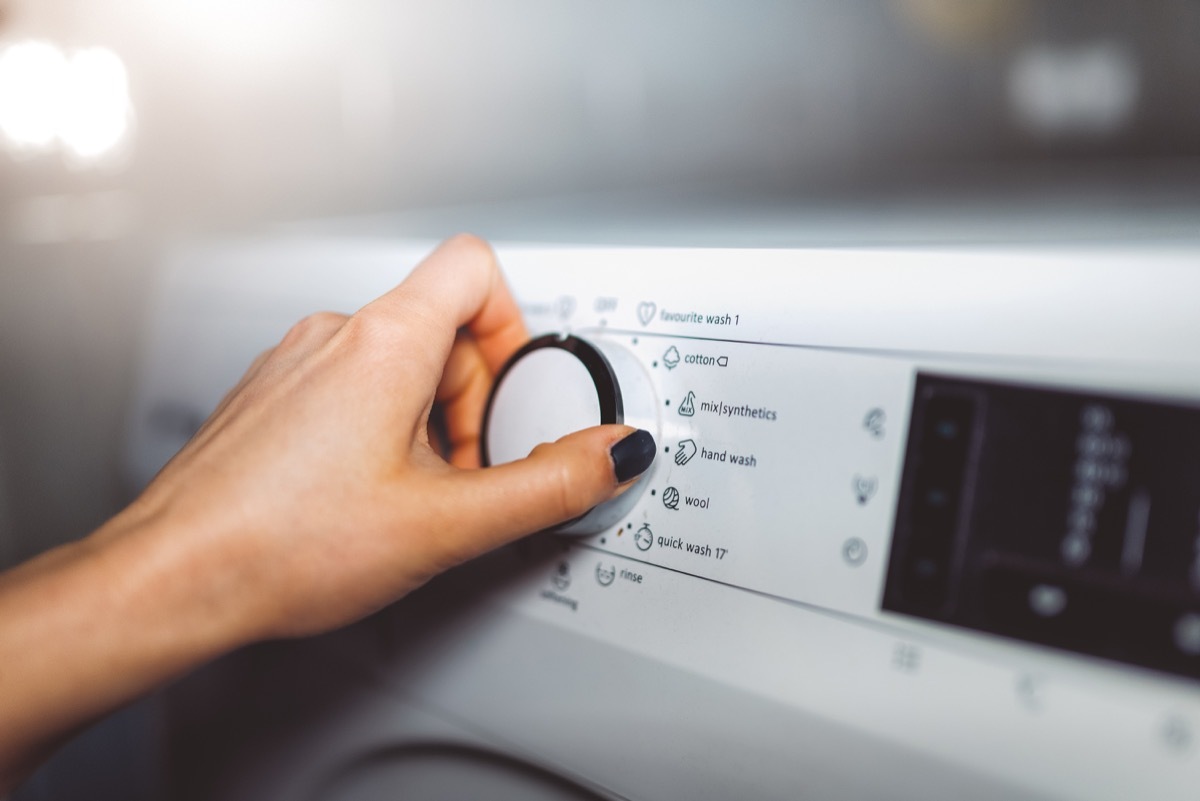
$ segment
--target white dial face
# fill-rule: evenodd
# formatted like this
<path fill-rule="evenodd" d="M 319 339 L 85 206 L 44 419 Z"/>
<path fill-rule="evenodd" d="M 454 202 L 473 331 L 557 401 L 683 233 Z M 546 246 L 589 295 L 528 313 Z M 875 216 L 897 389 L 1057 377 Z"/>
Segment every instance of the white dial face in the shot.
<path fill-rule="evenodd" d="M 660 438 L 656 396 L 640 360 L 625 347 L 604 339 L 585 340 L 571 336 L 548 335 L 530 343 L 505 367 L 492 395 L 484 423 L 484 462 L 497 465 L 524 458 L 540 443 L 552 442 L 568 434 L 604 423 L 621 423 L 649 431 L 656 441 Z M 555 529 L 559 534 L 584 535 L 600 533 L 622 523 L 628 512 L 636 503 L 654 470 L 653 464 L 632 489 Z"/>
<path fill-rule="evenodd" d="M 595 384 L 586 366 L 573 354 L 560 348 L 546 347 L 527 353 L 507 371 L 495 392 L 486 432 L 489 461 L 494 465 L 525 458 L 537 444 L 554 441 L 566 435 L 601 423 L 601 408 Z"/>

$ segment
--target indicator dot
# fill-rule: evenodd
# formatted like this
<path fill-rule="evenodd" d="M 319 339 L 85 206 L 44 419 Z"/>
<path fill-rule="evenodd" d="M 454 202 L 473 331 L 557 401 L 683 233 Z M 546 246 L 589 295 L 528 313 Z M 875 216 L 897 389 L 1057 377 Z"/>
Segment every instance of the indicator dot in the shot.
<path fill-rule="evenodd" d="M 670 401 L 668 398 L 665 402 L 666 407 L 667 406 L 670 406 Z"/>
<path fill-rule="evenodd" d="M 938 436 L 946 440 L 955 439 L 958 435 L 958 426 L 956 422 L 951 420 L 942 420 L 937 423 L 935 427 L 935 431 Z"/>
<path fill-rule="evenodd" d="M 1200 655 L 1200 615 L 1193 613 L 1187 613 L 1178 619 L 1174 628 L 1174 638 L 1178 649 L 1189 656 L 1195 656 Z"/>
<path fill-rule="evenodd" d="M 599 326 L 603 327 L 607 326 L 607 320 L 602 318 L 599 322 Z"/>
<path fill-rule="evenodd" d="M 650 493 L 652 497 L 656 495 L 656 490 L 652 489 L 650 492 Z"/>
<path fill-rule="evenodd" d="M 1067 606 L 1068 600 L 1066 592 L 1060 587 L 1044 584 L 1038 584 L 1030 590 L 1028 599 L 1031 610 L 1039 616 L 1047 618 L 1055 617 L 1064 611 Z"/>
<path fill-rule="evenodd" d="M 632 524 L 630 522 L 626 527 L 627 529 L 631 529 L 632 528 Z"/>
<path fill-rule="evenodd" d="M 658 364 L 657 360 L 652 362 L 652 367 L 655 368 L 657 368 Z"/>
<path fill-rule="evenodd" d="M 914 570 L 917 578 L 924 580 L 932 579 L 938 572 L 938 565 L 933 559 L 927 558 L 921 558 L 915 563 Z"/>
<path fill-rule="evenodd" d="M 668 446 L 664 448 L 664 453 L 669 453 L 670 451 L 670 450 L 669 446 Z"/>
<path fill-rule="evenodd" d="M 942 508 L 948 505 L 949 501 L 949 496 L 946 491 L 939 489 L 933 489 L 928 492 L 926 498 L 927 504 L 933 507 Z"/>
<path fill-rule="evenodd" d="M 633 345 L 637 345 L 638 344 L 638 340 L 636 337 L 632 339 L 632 343 Z"/>
<path fill-rule="evenodd" d="M 606 538 L 601 538 L 600 543 L 603 545 L 605 545 L 607 541 Z"/>
<path fill-rule="evenodd" d="M 1061 547 L 1061 554 L 1069 566 L 1079 566 L 1086 562 L 1091 554 L 1091 544 L 1087 534 L 1072 531 L 1063 541 Z"/>

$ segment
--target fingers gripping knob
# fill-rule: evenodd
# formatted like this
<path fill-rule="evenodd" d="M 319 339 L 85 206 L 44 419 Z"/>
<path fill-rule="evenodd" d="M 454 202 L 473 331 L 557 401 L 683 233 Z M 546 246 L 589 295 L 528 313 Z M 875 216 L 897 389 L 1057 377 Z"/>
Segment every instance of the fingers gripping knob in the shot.
<path fill-rule="evenodd" d="M 554 441 L 575 431 L 601 424 L 626 424 L 646 431 L 659 440 L 658 404 L 647 372 L 631 351 L 615 343 L 554 334 L 534 339 L 516 353 L 500 371 L 485 409 L 481 441 L 481 455 L 484 466 L 501 464 L 526 457 L 539 444 Z M 586 514 L 556 529 L 559 533 L 583 535 L 598 533 L 618 524 L 637 501 L 646 482 L 646 474 L 619 497 L 595 507 Z"/>

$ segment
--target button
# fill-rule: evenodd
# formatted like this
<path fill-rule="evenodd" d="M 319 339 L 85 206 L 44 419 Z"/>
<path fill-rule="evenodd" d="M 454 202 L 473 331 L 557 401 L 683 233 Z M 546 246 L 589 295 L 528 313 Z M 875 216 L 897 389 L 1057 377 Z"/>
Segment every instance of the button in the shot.
<path fill-rule="evenodd" d="M 878 481 L 876 477 L 857 474 L 853 477 L 852 487 L 856 501 L 861 506 L 865 506 L 875 494 L 878 488 Z"/>
<path fill-rule="evenodd" d="M 877 407 L 869 410 L 864 417 L 862 425 L 865 430 L 875 439 L 882 439 L 886 433 L 886 414 L 883 409 Z"/>
<path fill-rule="evenodd" d="M 899 671 L 907 673 L 914 673 L 919 670 L 921 661 L 921 651 L 919 647 L 911 643 L 901 642 L 894 646 L 892 658 L 892 666 Z"/>
<path fill-rule="evenodd" d="M 1043 689 L 1043 680 L 1032 674 L 1023 674 L 1018 677 L 1015 686 L 1016 696 L 1019 703 L 1030 712 L 1041 712 L 1045 705 Z"/>
<path fill-rule="evenodd" d="M 1067 608 L 1068 598 L 1066 591 L 1061 587 L 1048 584 L 1037 584 L 1030 591 L 1028 597 L 1030 609 L 1037 615 L 1044 618 L 1058 617 Z"/>
<path fill-rule="evenodd" d="M 1113 626 L 1118 608 L 1100 591 L 1069 580 L 1050 581 L 1014 568 L 997 567 L 985 571 L 983 578 L 983 622 L 986 629 L 1019 638 L 1086 652 L 1103 654 L 1113 646 L 1120 634 Z"/>
<path fill-rule="evenodd" d="M 944 616 L 950 610 L 953 585 L 951 581 L 959 514 L 976 412 L 976 402 L 971 396 L 927 393 L 920 398 L 914 413 L 915 450 L 911 442 L 909 462 L 904 479 L 891 560 L 890 576 L 885 595 L 885 608 L 925 615 Z M 1024 613 L 1028 613 L 1025 596 L 1013 600 Z"/>
<path fill-rule="evenodd" d="M 1172 716 L 1165 721 L 1160 731 L 1161 740 L 1165 748 L 1172 752 L 1181 753 L 1189 750 L 1194 740 L 1194 732 L 1188 721 L 1180 717 Z"/>
<path fill-rule="evenodd" d="M 847 540 L 843 543 L 842 553 L 844 560 L 850 565 L 856 567 L 864 563 L 866 560 L 868 553 L 867 545 L 862 539 L 855 537 Z"/>

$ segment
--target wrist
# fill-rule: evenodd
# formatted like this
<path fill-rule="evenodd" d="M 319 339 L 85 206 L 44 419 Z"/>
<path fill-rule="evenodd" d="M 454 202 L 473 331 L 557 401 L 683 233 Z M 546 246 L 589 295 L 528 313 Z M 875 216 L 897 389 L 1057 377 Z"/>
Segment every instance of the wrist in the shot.
<path fill-rule="evenodd" d="M 230 540 L 214 529 L 211 520 L 191 520 L 186 514 L 152 508 L 140 499 L 79 544 L 93 552 L 97 573 L 111 581 L 114 589 L 110 615 L 128 622 L 130 630 L 135 628 L 145 654 L 152 656 L 166 679 L 259 637 L 251 610 L 253 580 L 247 575 L 246 561 L 223 546 Z"/>
<path fill-rule="evenodd" d="M 247 641 L 248 631 L 235 610 L 209 578 L 212 558 L 182 535 L 166 515 L 152 514 L 143 503 L 127 509 L 88 538 L 52 550 L 0 577 L 0 654 L 4 654 L 4 693 L 0 693 L 0 792 L 19 775 L 21 767 L 35 760 L 67 732 L 120 706 L 212 658 Z"/>

